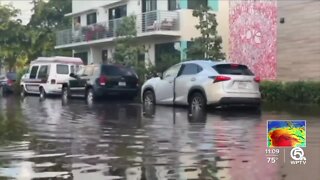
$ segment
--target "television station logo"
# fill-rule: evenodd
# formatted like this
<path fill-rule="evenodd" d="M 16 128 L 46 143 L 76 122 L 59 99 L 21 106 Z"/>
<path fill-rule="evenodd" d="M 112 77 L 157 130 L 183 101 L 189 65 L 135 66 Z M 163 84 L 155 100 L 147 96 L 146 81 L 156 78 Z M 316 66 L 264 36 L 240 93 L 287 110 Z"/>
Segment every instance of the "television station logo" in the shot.
<path fill-rule="evenodd" d="M 296 147 L 294 148 L 290 151 L 290 155 L 293 160 L 290 161 L 291 164 L 306 164 L 306 157 L 304 155 L 304 150 L 300 147 Z"/>

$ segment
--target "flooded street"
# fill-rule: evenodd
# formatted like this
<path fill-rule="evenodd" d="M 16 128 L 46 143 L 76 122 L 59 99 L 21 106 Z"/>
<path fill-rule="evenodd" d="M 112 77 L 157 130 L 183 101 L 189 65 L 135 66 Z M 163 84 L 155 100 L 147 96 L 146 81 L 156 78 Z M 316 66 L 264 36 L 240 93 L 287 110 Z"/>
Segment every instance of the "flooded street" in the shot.
<path fill-rule="evenodd" d="M 188 112 L 187 108 L 177 108 L 158 106 L 154 109 L 143 109 L 141 104 L 122 102 L 100 102 L 90 106 L 86 105 L 83 100 L 73 100 L 63 105 L 60 99 L 47 99 L 40 102 L 38 97 L 28 97 L 21 99 L 14 97 L 0 99 L 0 179 L 61 179 L 94 180 L 117 179 L 140 180 L 198 179 L 205 180 L 227 179 L 244 180 L 280 180 L 284 179 L 293 180 L 297 179 L 316 180 L 320 179 L 320 107 L 303 107 L 265 106 L 261 113 L 240 109 L 234 110 L 216 110 L 205 114 Z M 266 145 L 266 120 L 281 119 L 285 120 L 298 119 L 307 120 L 307 146 L 304 150 L 307 161 L 307 165 L 291 165 L 289 149 L 279 158 L 277 163 L 273 164 L 268 163 L 265 155 Z"/>

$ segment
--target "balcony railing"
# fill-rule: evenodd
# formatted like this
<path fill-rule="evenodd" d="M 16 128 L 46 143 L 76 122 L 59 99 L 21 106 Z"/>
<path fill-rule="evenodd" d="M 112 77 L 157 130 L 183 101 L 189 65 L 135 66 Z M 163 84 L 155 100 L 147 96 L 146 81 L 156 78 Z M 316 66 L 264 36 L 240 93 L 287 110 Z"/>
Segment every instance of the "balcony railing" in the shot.
<path fill-rule="evenodd" d="M 117 37 L 117 31 L 121 24 L 123 18 L 112 20 L 98 23 L 86 26 L 58 31 L 56 35 L 56 46 L 70 44 L 80 42 L 85 42 L 102 39 L 109 38 Z M 136 27 L 137 35 L 142 35 L 147 32 L 164 31 L 179 31 L 179 12 L 159 11 L 152 11 L 138 15 L 135 15 L 136 19 Z"/>

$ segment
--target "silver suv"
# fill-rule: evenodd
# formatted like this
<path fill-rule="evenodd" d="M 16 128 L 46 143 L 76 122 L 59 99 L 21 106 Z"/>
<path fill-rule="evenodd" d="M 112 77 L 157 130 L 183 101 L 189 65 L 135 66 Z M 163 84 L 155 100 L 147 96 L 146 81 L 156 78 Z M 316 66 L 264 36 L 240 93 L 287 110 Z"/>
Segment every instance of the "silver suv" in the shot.
<path fill-rule="evenodd" d="M 256 107 L 260 107 L 261 94 L 259 88 L 260 79 L 253 74 L 246 65 L 199 60 L 187 61 L 174 65 L 167 70 L 159 77 L 151 78 L 143 84 L 141 91 L 142 102 L 145 104 L 189 105 L 193 109 L 201 109 L 208 105 L 230 105 L 237 104 L 252 105 Z"/>

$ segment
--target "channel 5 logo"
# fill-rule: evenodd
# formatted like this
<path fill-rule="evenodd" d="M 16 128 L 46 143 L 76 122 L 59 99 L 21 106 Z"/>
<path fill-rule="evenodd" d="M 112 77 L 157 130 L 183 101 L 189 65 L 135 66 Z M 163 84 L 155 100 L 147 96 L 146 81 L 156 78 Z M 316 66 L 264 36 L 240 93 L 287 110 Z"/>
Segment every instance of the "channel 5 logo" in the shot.
<path fill-rule="evenodd" d="M 306 164 L 306 157 L 304 155 L 304 150 L 300 147 L 296 147 L 294 148 L 290 151 L 290 155 L 293 160 L 292 159 L 291 164 Z"/>

